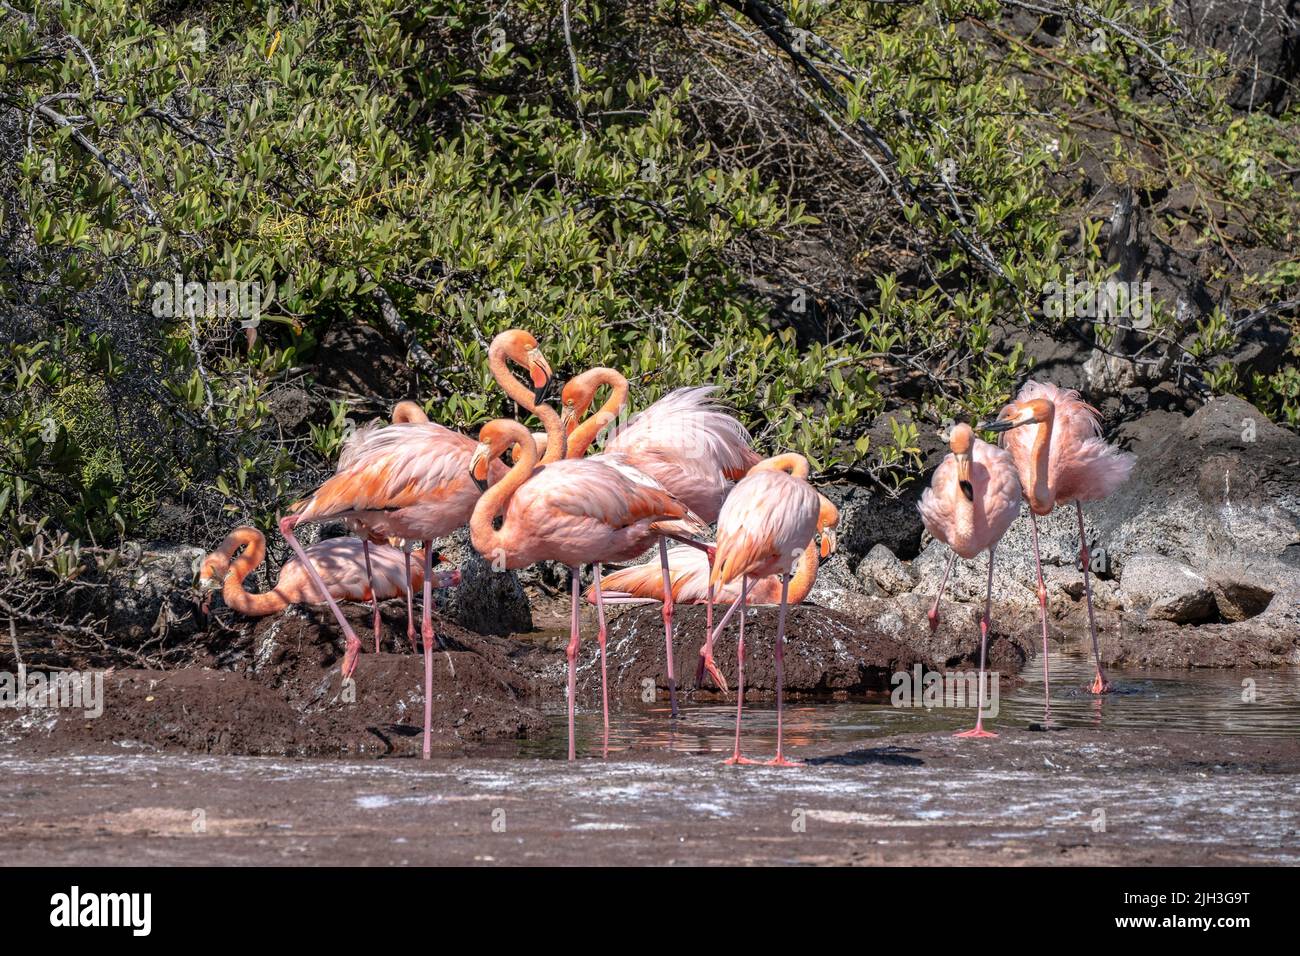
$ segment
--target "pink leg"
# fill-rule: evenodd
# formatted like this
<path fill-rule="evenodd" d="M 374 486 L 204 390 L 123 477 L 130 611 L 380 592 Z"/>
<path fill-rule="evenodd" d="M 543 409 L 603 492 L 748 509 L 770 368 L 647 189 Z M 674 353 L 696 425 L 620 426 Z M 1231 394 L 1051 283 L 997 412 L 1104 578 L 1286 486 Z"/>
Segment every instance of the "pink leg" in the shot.
<path fill-rule="evenodd" d="M 346 648 L 342 668 L 342 674 L 345 679 L 351 677 L 355 669 L 360 648 L 360 642 L 341 610 L 293 532 L 299 520 L 298 515 L 288 515 L 280 520 L 279 525 L 282 534 L 308 573 L 317 591 L 324 596 L 346 638 Z"/>
<path fill-rule="evenodd" d="M 676 683 L 674 671 L 672 626 L 674 606 L 672 592 L 666 540 L 662 535 L 659 539 L 659 548 L 663 585 L 663 595 L 662 614 L 664 626 L 666 646 L 667 678 L 670 696 L 670 717 L 676 719 L 679 715 L 676 693 Z"/>
<path fill-rule="evenodd" d="M 1042 654 L 1044 682 L 1045 710 L 1044 727 L 1051 727 L 1048 647 L 1047 594 L 1042 572 L 1038 531 L 1035 515 L 1031 508 L 1030 513 L 1033 549 L 1037 574 L 1037 593 L 1040 605 L 1040 614 L 1043 648 Z"/>
<path fill-rule="evenodd" d="M 784 634 L 786 619 L 789 575 L 784 573 L 781 577 L 782 586 L 775 649 L 778 714 L 778 739 L 776 756 L 765 764 L 769 766 L 781 766 L 785 767 L 800 766 L 799 762 L 786 760 L 783 755 L 783 695 L 784 679 L 783 652 Z"/>
<path fill-rule="evenodd" d="M 737 711 L 734 750 L 732 757 L 723 762 L 730 765 L 741 764 L 753 764 L 757 762 L 742 756 L 740 752 L 741 724 L 743 708 L 744 680 L 745 616 L 742 610 L 739 623 L 739 633 L 737 649 Z M 747 599 L 748 581 L 748 576 L 742 576 L 742 589 L 741 596 L 737 603 L 742 603 Z"/>
<path fill-rule="evenodd" d="M 980 669 L 977 699 L 977 720 L 975 729 L 953 735 L 965 738 L 987 738 L 998 737 L 996 733 L 984 731 L 982 727 L 982 716 L 984 705 L 985 674 L 987 646 L 990 624 L 991 596 L 995 545 L 989 549 L 989 562 L 985 612 L 980 621 L 981 641 Z"/>
<path fill-rule="evenodd" d="M 946 583 L 956 558 L 956 552 L 952 552 L 946 565 L 941 584 L 931 609 L 928 613 L 930 628 L 932 633 L 936 632 L 939 625 L 939 608 L 942 595 L 946 587 Z"/>
<path fill-rule="evenodd" d="M 408 616 L 407 638 L 412 650 L 416 650 L 413 604 L 413 590 L 411 570 L 411 554 L 409 550 L 404 550 L 406 581 L 406 601 Z"/>
<path fill-rule="evenodd" d="M 1092 694 L 1097 695 L 1106 693 L 1112 689 L 1110 683 L 1106 680 L 1100 659 L 1099 645 L 1095 621 L 1090 581 L 1090 552 L 1087 542 L 1085 525 L 1080 501 L 1075 500 L 1080 536 L 1081 550 L 1080 554 L 1085 586 L 1085 596 L 1097 675 L 1089 689 Z"/>
<path fill-rule="evenodd" d="M 370 551 L 370 543 L 368 538 L 362 538 L 363 550 L 367 579 L 371 589 L 373 602 L 373 619 L 375 650 L 376 655 L 380 652 L 381 622 L 379 603 L 372 570 Z"/>
<path fill-rule="evenodd" d="M 725 694 L 728 689 L 725 678 L 716 664 L 713 655 L 714 631 L 713 624 L 714 588 L 711 582 L 706 590 L 706 640 L 700 651 L 700 659 L 697 670 L 696 687 L 702 686 L 703 676 L 706 670 L 714 681 L 716 686 Z M 712 575 L 715 550 L 709 547 L 706 551 L 710 580 Z"/>
<path fill-rule="evenodd" d="M 601 564 L 594 564 L 594 589 L 598 620 L 598 641 L 601 663 L 601 681 L 603 724 L 603 756 L 607 758 L 609 739 L 609 719 L 607 669 L 607 633 L 603 599 L 601 591 Z"/>
<path fill-rule="evenodd" d="M 580 584 L 579 569 L 571 566 L 572 597 L 571 620 L 571 635 L 566 651 L 568 666 L 568 760 L 575 760 L 575 710 L 576 688 L 576 665 L 579 648 L 579 614 Z"/>
<path fill-rule="evenodd" d="M 432 650 L 434 637 L 431 616 L 431 593 L 432 559 L 431 542 L 425 542 L 422 618 L 422 633 L 425 670 L 424 693 L 425 708 L 424 712 L 422 756 L 427 760 L 431 753 Z"/>

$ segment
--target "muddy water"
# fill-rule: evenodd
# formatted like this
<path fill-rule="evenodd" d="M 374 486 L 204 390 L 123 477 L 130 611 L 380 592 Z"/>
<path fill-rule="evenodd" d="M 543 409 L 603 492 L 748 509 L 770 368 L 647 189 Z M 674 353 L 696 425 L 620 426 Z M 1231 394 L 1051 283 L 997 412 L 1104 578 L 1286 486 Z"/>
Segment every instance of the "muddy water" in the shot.
<path fill-rule="evenodd" d="M 1053 725 L 1063 729 L 1227 735 L 1300 740 L 1300 670 L 1200 670 L 1108 672 L 1115 691 L 1099 698 L 1085 691 L 1094 673 L 1089 658 L 1054 654 L 1049 657 Z M 786 706 L 785 719 L 787 748 L 819 744 L 845 745 L 903 734 L 967 730 L 974 723 L 972 708 L 894 707 L 888 692 L 851 701 L 797 702 Z M 666 701 L 648 705 L 612 704 L 609 752 L 629 754 L 654 750 L 694 754 L 729 753 L 734 745 L 735 704 L 682 702 L 680 721 L 669 721 Z M 1044 706 L 1042 668 L 1035 660 L 1021 676 L 1025 682 L 998 695 L 998 716 L 986 721 L 987 729 L 1010 728 L 1024 729 L 1042 724 Z M 742 743 L 746 751 L 765 753 L 775 748 L 776 710 L 773 702 L 746 703 Z M 562 707 L 552 712 L 551 732 L 543 738 L 491 748 L 501 755 L 565 758 L 568 728 Z M 600 711 L 587 708 L 576 717 L 579 750 L 600 751 L 602 726 Z"/>

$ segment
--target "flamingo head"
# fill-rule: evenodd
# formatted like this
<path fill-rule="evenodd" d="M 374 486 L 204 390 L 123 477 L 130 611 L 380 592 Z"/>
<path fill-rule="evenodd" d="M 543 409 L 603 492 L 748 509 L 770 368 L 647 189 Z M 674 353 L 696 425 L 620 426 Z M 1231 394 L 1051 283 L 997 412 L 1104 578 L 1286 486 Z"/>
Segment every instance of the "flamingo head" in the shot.
<path fill-rule="evenodd" d="M 820 495 L 820 509 L 818 521 L 818 528 L 821 533 L 821 541 L 820 552 L 821 558 L 825 559 L 835 552 L 837 544 L 836 530 L 839 520 L 839 512 L 834 503 L 824 496 Z"/>
<path fill-rule="evenodd" d="M 953 428 L 949 443 L 951 451 L 956 463 L 958 484 L 963 496 L 969 501 L 974 502 L 974 494 L 971 476 L 972 449 L 974 440 L 974 434 L 970 424 L 960 423 Z"/>
<path fill-rule="evenodd" d="M 1021 402 L 1012 402 L 1004 407 L 997 418 L 980 424 L 979 429 L 997 432 L 1004 432 L 1012 428 L 1030 424 L 1051 422 L 1054 417 L 1055 408 L 1052 401 L 1040 398 Z"/>
<path fill-rule="evenodd" d="M 486 491 L 488 485 L 489 469 L 492 461 L 498 458 L 509 448 L 516 446 L 525 459 L 530 458 L 529 451 L 535 452 L 535 444 L 531 435 L 523 425 L 510 419 L 499 419 L 488 422 L 480 431 L 479 442 L 470 458 L 469 469 L 471 478 L 480 491 Z"/>
<path fill-rule="evenodd" d="M 501 333 L 493 340 L 492 346 L 501 349 L 508 359 L 528 371 L 533 388 L 534 403 L 542 403 L 554 373 L 541 351 L 538 343 L 534 336 L 522 329 L 512 329 Z"/>
<path fill-rule="evenodd" d="M 570 434 L 592 405 L 597 391 L 600 386 L 622 377 L 615 370 L 603 367 L 595 367 L 570 379 L 565 385 L 561 395 L 561 421 L 566 434 Z M 609 422 L 614 419 L 614 415 L 607 415 Z M 608 424 L 608 420 L 601 425 Z"/>

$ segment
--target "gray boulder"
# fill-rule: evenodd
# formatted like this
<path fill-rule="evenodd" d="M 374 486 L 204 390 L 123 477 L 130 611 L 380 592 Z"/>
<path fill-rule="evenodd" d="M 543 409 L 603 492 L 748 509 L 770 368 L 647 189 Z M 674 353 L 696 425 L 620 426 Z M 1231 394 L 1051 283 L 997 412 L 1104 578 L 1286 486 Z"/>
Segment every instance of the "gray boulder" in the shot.
<path fill-rule="evenodd" d="M 901 561 L 884 544 L 876 544 L 868 553 L 855 572 L 857 578 L 869 592 L 873 587 L 887 595 L 898 595 L 912 590 L 916 582 L 910 569 Z"/>
<path fill-rule="evenodd" d="M 1215 594 L 1206 578 L 1186 564 L 1159 554 L 1144 553 L 1132 556 L 1127 563 L 1121 586 L 1125 610 L 1131 611 L 1145 609 L 1148 618 L 1186 624 L 1208 622 L 1218 615 Z"/>

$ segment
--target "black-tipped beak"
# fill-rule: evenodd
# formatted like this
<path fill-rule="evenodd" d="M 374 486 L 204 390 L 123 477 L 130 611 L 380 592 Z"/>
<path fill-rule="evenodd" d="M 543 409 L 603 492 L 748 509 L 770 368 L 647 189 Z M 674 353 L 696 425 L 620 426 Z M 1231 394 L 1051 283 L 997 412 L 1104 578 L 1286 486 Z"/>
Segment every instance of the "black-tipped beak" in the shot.
<path fill-rule="evenodd" d="M 548 378 L 540 385 L 535 385 L 533 391 L 534 405 L 540 405 L 545 401 L 550 390 L 551 383 L 554 379 Z"/>
<path fill-rule="evenodd" d="M 974 498 L 972 483 L 968 480 L 959 480 L 959 486 L 964 496 L 968 501 L 973 502 Z"/>
<path fill-rule="evenodd" d="M 488 488 L 488 483 L 486 479 L 482 479 L 471 473 L 471 477 L 473 482 L 478 489 L 480 493 L 486 492 Z"/>
<path fill-rule="evenodd" d="M 999 433 L 1007 431 L 1015 427 L 1017 423 L 1008 419 L 996 419 L 982 423 L 978 426 L 979 430 Z"/>

